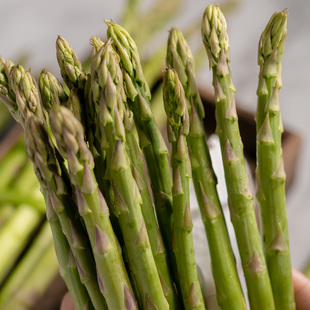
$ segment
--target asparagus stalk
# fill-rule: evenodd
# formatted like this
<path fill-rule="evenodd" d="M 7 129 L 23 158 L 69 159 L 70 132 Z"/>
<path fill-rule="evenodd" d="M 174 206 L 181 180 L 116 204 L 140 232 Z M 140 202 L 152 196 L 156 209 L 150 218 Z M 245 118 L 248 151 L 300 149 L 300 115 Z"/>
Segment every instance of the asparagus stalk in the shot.
<path fill-rule="evenodd" d="M 31 206 L 24 204 L 18 207 L 14 213 L 14 214 L 6 223 L 2 228 L 0 232 L 0 245 L 2 249 L 5 249 L 5 251 L 1 251 L 0 256 L 0 284 L 4 279 L 8 272 L 13 266 L 29 241 L 29 238 L 38 226 L 42 218 L 42 214 L 41 214 Z"/>
<path fill-rule="evenodd" d="M 222 309 L 241 309 L 246 307 L 237 271 L 235 259 L 232 250 L 221 205 L 219 199 L 216 187 L 217 183 L 216 177 L 213 169 L 209 151 L 207 144 L 205 131 L 203 126 L 204 110 L 199 94 L 194 73 L 194 59 L 185 39 L 180 30 L 173 28 L 169 34 L 166 64 L 175 70 L 184 89 L 186 100 L 186 105 L 190 120 L 190 129 L 187 139 L 190 151 L 190 157 L 193 181 L 198 202 L 208 241 L 210 251 L 213 277 L 215 282 L 218 302 Z"/>
<path fill-rule="evenodd" d="M 148 191 L 145 182 L 143 194 L 145 199 L 141 201 L 132 201 L 127 188 L 119 182 L 125 182 L 127 177 L 131 187 L 137 185 L 137 178 L 140 178 L 139 185 L 143 182 L 135 167 L 131 168 L 134 170 L 133 175 L 130 170 L 130 164 L 127 158 L 125 171 L 119 171 L 117 166 L 115 173 L 112 165 L 115 161 L 115 157 L 122 156 L 115 153 L 117 143 L 122 143 L 118 150 L 126 154 L 130 146 L 126 147 L 126 132 L 122 117 L 125 113 L 122 98 L 123 82 L 121 69 L 119 66 L 119 58 L 112 47 L 111 38 L 100 50 L 94 59 L 92 67 L 92 87 L 95 101 L 100 107 L 99 123 L 104 132 L 102 133 L 107 137 L 108 147 L 106 148 L 107 158 L 107 178 L 111 178 L 114 185 L 115 207 L 122 232 L 128 256 L 142 300 L 143 305 L 147 303 L 145 296 L 148 295 L 150 300 L 158 307 L 165 305 L 158 297 L 162 298 L 166 302 L 159 290 L 161 286 L 156 267 L 162 267 L 158 271 L 162 281 L 168 277 L 169 282 L 163 282 L 166 294 L 171 296 L 172 307 L 175 308 L 175 304 L 172 284 L 167 266 L 167 261 L 164 261 L 157 255 L 158 260 L 155 266 L 151 248 L 154 254 L 160 254 L 163 252 L 158 233 L 156 220 Z M 147 243 L 143 246 L 139 245 L 135 246 L 135 240 L 146 231 L 141 231 L 141 223 L 142 213 L 148 224 L 147 226 L 144 222 L 147 233 L 151 232 L 153 246 Z M 129 209 L 129 215 L 127 209 L 122 209 L 118 210 L 118 195 L 122 196 Z M 128 232 L 128 227 L 131 227 L 130 236 Z M 120 188 L 116 188 L 117 184 L 120 184 Z M 144 270 L 148 270 L 147 274 Z"/>
<path fill-rule="evenodd" d="M 33 162 L 38 177 L 48 193 L 50 202 L 53 209 L 57 216 L 72 252 L 75 259 L 82 284 L 84 285 L 95 309 L 105 309 L 106 305 L 98 284 L 94 260 L 89 243 L 85 236 L 85 232 L 79 220 L 77 212 L 77 207 L 75 203 L 72 199 L 65 183 L 62 177 L 58 162 L 55 155 L 54 147 L 50 140 L 45 128 L 34 118 L 30 118 L 27 123 L 26 132 L 26 136 L 27 152 L 29 157 Z"/>
<path fill-rule="evenodd" d="M 281 63 L 286 35 L 287 11 L 285 10 L 274 14 L 271 18 L 262 34 L 259 42 L 258 57 L 258 63 L 260 67 L 259 82 L 257 92 L 258 98 L 256 118 L 257 130 L 257 178 L 259 187 L 257 193 L 257 197 L 260 205 L 264 246 L 265 254 L 275 302 L 276 309 L 295 309 L 289 246 L 288 225 L 286 210 L 285 195 L 285 174 L 283 162 L 281 143 L 281 137 L 283 130 L 281 119 L 279 104 L 279 90 L 282 86 L 281 77 Z"/>
<path fill-rule="evenodd" d="M 185 309 L 205 309 L 205 307 L 199 282 L 193 243 L 192 230 L 193 225 L 190 211 L 189 188 L 189 179 L 191 176 L 191 170 L 187 147 L 187 142 L 186 138 L 189 131 L 189 115 L 186 106 L 186 102 L 184 90 L 175 71 L 168 68 L 165 73 L 164 80 L 164 90 L 163 90 L 165 109 L 168 117 L 168 132 L 169 140 L 172 144 L 171 164 L 173 172 L 173 231 L 174 249 L 182 294 Z"/>
<path fill-rule="evenodd" d="M 43 183 L 42 191 L 45 198 L 46 205 L 47 211 L 46 209 L 47 218 L 49 222 L 53 236 L 55 249 L 59 265 L 61 278 L 62 276 L 68 289 L 70 293 L 74 306 L 76 310 L 93 309 L 93 308 L 90 302 L 89 297 L 85 288 L 81 281 L 78 271 L 78 267 L 74 258 L 67 240 L 63 233 L 61 225 L 57 215 L 54 210 L 52 204 L 49 194 Z"/>
<path fill-rule="evenodd" d="M 204 13 L 202 24 L 202 37 L 209 60 L 210 70 L 212 67 L 216 107 L 217 131 L 220 141 L 227 188 L 231 218 L 235 231 L 248 291 L 249 298 L 251 309 L 274 309 L 274 303 L 271 286 L 255 215 L 252 196 L 249 185 L 249 181 L 244 162 L 243 147 L 240 136 L 235 105 L 234 96 L 235 89 L 232 83 L 228 62 L 230 62 L 228 37 L 226 31 L 226 21 L 218 6 L 209 5 Z"/>
<path fill-rule="evenodd" d="M 170 169 L 167 156 L 168 152 L 167 147 L 158 128 L 153 114 L 150 108 L 150 99 L 151 95 L 147 84 L 143 74 L 136 45 L 126 30 L 116 24 L 107 21 L 108 27 L 108 37 L 113 39 L 113 44 L 120 57 L 120 61 L 123 71 L 123 76 L 129 108 L 133 112 L 134 118 L 139 134 L 140 145 L 144 154 L 151 183 L 155 205 L 157 217 L 159 225 L 167 252 L 173 268 L 174 268 L 174 256 L 172 248 L 172 182 Z"/>
<path fill-rule="evenodd" d="M 121 250 L 118 245 L 109 217 L 109 211 L 100 192 L 95 178 L 93 172 L 94 163 L 93 158 L 84 140 L 84 133 L 82 125 L 73 115 L 71 111 L 62 106 L 55 106 L 50 111 L 50 119 L 52 130 L 61 153 L 68 161 L 70 179 L 76 188 L 76 196 L 79 212 L 83 219 L 93 251 L 97 269 L 98 280 L 109 309 L 136 309 L 136 302 L 132 290 L 124 265 L 121 254 Z"/>
<path fill-rule="evenodd" d="M 5 283 L 0 292 L 0 308 L 15 309 L 16 305 L 20 303 L 28 306 L 29 307 L 33 305 L 36 301 L 44 292 L 58 273 L 58 263 L 55 256 L 52 236 L 48 222 L 45 222 L 22 259 L 15 268 L 13 272 Z M 30 281 L 29 277 L 33 277 L 33 273 L 36 273 L 39 281 Z M 29 285 L 25 286 L 25 281 Z M 47 261 L 48 265 L 43 264 Z M 44 257 L 48 254 L 48 258 Z M 7 307 L 9 303 L 11 307 Z M 47 265 L 50 268 L 46 268 Z"/>

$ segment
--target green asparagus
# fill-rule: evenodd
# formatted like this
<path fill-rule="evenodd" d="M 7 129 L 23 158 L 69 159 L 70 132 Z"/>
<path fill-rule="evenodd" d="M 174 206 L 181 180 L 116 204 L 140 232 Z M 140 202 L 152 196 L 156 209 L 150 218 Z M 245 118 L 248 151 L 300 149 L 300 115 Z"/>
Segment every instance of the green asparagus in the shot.
<path fill-rule="evenodd" d="M 99 190 L 98 185 L 93 173 L 94 162 L 93 157 L 84 140 L 84 131 L 82 125 L 74 116 L 71 111 L 62 106 L 56 106 L 51 109 L 49 114 L 52 130 L 61 153 L 68 161 L 70 179 L 76 188 L 76 196 L 79 212 L 84 221 L 95 259 L 99 284 L 106 301 L 109 308 L 114 309 L 136 309 L 136 303 L 124 264 L 119 246 L 110 222 L 109 211 Z"/>
<path fill-rule="evenodd" d="M 282 86 L 281 77 L 281 63 L 286 35 L 287 13 L 285 10 L 272 16 L 261 36 L 259 43 L 258 56 L 258 63 L 260 67 L 259 82 L 257 91 L 258 99 L 256 118 L 257 130 L 257 178 L 259 187 L 257 193 L 257 198 L 260 205 L 263 235 L 264 249 L 274 297 L 276 309 L 295 309 L 289 246 L 288 225 L 286 210 L 285 195 L 285 174 L 283 162 L 281 143 L 281 137 L 283 130 L 280 113 L 279 102 L 279 90 Z"/>
<path fill-rule="evenodd" d="M 175 69 L 178 76 L 182 78 L 181 81 L 186 98 L 186 105 L 190 120 L 190 129 L 187 139 L 190 151 L 190 155 L 194 185 L 196 194 L 205 228 L 210 251 L 213 276 L 216 285 L 217 297 L 218 302 L 222 309 L 241 309 L 246 307 L 237 271 L 235 259 L 232 250 L 221 205 L 219 199 L 216 187 L 217 183 L 216 177 L 213 169 L 209 151 L 206 140 L 206 134 L 203 126 L 204 110 L 199 94 L 194 73 L 194 60 L 191 52 L 180 30 L 173 28 L 170 32 L 167 50 L 167 65 Z"/>
<path fill-rule="evenodd" d="M 274 301 L 269 277 L 254 210 L 253 199 L 249 183 L 249 178 L 245 166 L 243 151 L 243 145 L 241 140 L 237 118 L 234 95 L 235 89 L 232 83 L 230 71 L 228 64 L 230 60 L 226 20 L 218 6 L 209 5 L 205 11 L 203 16 L 202 27 L 202 38 L 209 60 L 210 69 L 212 69 L 213 75 L 213 82 L 215 95 L 217 127 L 216 132 L 219 136 L 227 187 L 231 218 L 234 227 L 246 282 L 251 309 L 274 309 Z"/>
<path fill-rule="evenodd" d="M 168 134 L 169 140 L 172 144 L 171 162 L 173 173 L 173 248 L 175 254 L 179 278 L 185 309 L 205 309 L 204 302 L 199 281 L 193 242 L 192 231 L 193 226 L 190 209 L 189 190 L 189 179 L 191 176 L 191 170 L 186 138 L 189 132 L 189 115 L 186 106 L 186 101 L 183 87 L 175 71 L 168 68 L 165 73 L 164 80 L 164 88 L 163 92 L 165 108 L 168 119 Z"/>

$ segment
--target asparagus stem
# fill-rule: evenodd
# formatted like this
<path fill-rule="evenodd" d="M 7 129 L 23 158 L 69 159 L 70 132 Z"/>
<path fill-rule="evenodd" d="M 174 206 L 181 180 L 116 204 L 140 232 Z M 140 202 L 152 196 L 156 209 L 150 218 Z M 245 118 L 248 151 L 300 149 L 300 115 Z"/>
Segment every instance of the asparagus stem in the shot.
<path fill-rule="evenodd" d="M 200 284 L 199 282 L 193 243 L 192 230 L 193 225 L 190 211 L 189 192 L 189 177 L 191 177 L 191 170 L 188 155 L 186 138 L 188 134 L 189 126 L 189 115 L 186 106 L 186 101 L 183 88 L 175 71 L 168 68 L 165 73 L 164 80 L 164 89 L 163 91 L 165 107 L 168 119 L 168 130 L 169 140 L 172 144 L 172 149 L 171 162 L 173 173 L 173 231 L 174 249 L 182 294 L 185 309 L 205 309 Z"/>
<path fill-rule="evenodd" d="M 109 219 L 109 211 L 103 197 L 100 192 L 95 178 L 93 172 L 94 160 L 84 140 L 84 132 L 81 124 L 67 108 L 60 106 L 55 106 L 50 112 L 50 119 L 52 130 L 61 153 L 68 161 L 70 180 L 76 187 L 76 196 L 79 212 L 83 219 L 93 251 L 97 269 L 98 280 L 103 294 L 109 308 L 114 309 L 136 309 L 136 302 L 132 290 L 124 265 L 120 249 Z"/>
<path fill-rule="evenodd" d="M 20 303 L 30 307 L 34 305 L 36 301 L 44 292 L 58 273 L 58 263 L 54 251 L 54 246 L 52 236 L 48 222 L 45 222 L 22 259 L 15 268 L 13 272 L 5 283 L 0 292 L 0 308 L 3 309 L 15 309 L 16 305 Z"/>
<path fill-rule="evenodd" d="M 128 159 L 125 165 L 124 171 L 119 171 L 117 166 L 115 170 L 113 166 L 116 157 L 121 155 L 116 153 L 117 143 L 121 143 L 118 152 L 124 152 L 124 156 L 128 156 L 126 145 L 126 132 L 122 117 L 125 113 L 122 99 L 123 81 L 121 69 L 119 65 L 119 58 L 112 47 L 111 38 L 101 49 L 94 59 L 92 67 L 92 87 L 95 100 L 100 107 L 99 123 L 104 131 L 102 134 L 107 137 L 108 145 L 106 149 L 107 159 L 107 166 L 106 177 L 111 179 L 114 186 L 115 207 L 129 260 L 142 301 L 144 305 L 151 301 L 159 308 L 166 306 L 166 301 L 161 290 L 161 284 L 155 264 L 150 245 L 149 240 L 144 244 L 135 246 L 137 237 L 147 232 L 141 230 L 141 224 L 145 225 L 144 220 L 141 222 L 142 216 L 141 210 L 149 216 L 154 217 L 147 220 L 153 219 L 152 225 L 154 225 L 156 242 L 153 247 L 157 252 L 159 243 L 157 225 L 153 209 L 152 204 L 146 205 L 141 201 L 133 201 L 130 192 L 130 185 L 133 192 L 137 183 L 131 171 Z M 129 208 L 129 215 L 127 210 L 118 210 L 119 199 L 119 195 L 123 196 L 124 202 Z M 173 289 L 171 279 L 169 284 L 162 283 L 169 295 L 173 294 Z M 160 265 L 166 268 L 160 270 L 160 276 L 162 271 L 168 272 L 167 266 Z M 124 187 L 126 177 L 128 180 L 128 188 Z M 151 208 L 146 211 L 146 207 Z"/>
<path fill-rule="evenodd" d="M 172 235 L 172 181 L 170 169 L 167 156 L 168 151 L 162 136 L 158 128 L 153 114 L 150 108 L 150 92 L 142 71 L 137 48 L 135 43 L 125 29 L 111 22 L 107 22 L 108 26 L 108 37 L 112 38 L 114 46 L 120 57 L 120 61 L 123 71 L 124 82 L 129 108 L 133 112 L 134 118 L 139 134 L 140 145 L 144 154 L 151 183 L 155 205 L 158 222 L 172 268 L 175 268 L 171 237 Z M 174 278 L 176 276 L 174 270 Z"/>
<path fill-rule="evenodd" d="M 220 141 L 231 215 L 231 219 L 234 226 L 245 277 L 247 285 L 249 298 L 251 309 L 274 309 L 274 303 L 271 286 L 255 215 L 253 203 L 253 198 L 249 186 L 249 179 L 246 170 L 244 161 L 243 148 L 240 135 L 235 106 L 234 95 L 235 89 L 232 83 L 228 62 L 230 62 L 228 37 L 226 31 L 226 21 L 218 6 L 209 5 L 204 13 L 202 24 L 202 37 L 209 60 L 210 67 L 213 73 L 213 83 L 215 92 L 217 127 L 217 131 Z"/>
<path fill-rule="evenodd" d="M 82 283 L 86 288 L 93 305 L 95 309 L 105 309 L 106 305 L 98 284 L 94 260 L 91 248 L 87 239 L 84 234 L 84 229 L 81 224 L 78 217 L 76 204 L 71 198 L 66 185 L 60 174 L 60 170 L 54 168 L 59 167 L 52 144 L 44 127 L 33 118 L 30 118 L 27 123 L 26 130 L 26 142 L 28 155 L 32 160 L 38 177 L 41 182 L 42 186 L 46 187 L 52 207 L 57 216 L 72 252 L 75 258 Z M 39 167 L 43 167 L 47 170 L 45 171 Z"/>
<path fill-rule="evenodd" d="M 285 173 L 283 165 L 281 142 L 281 137 L 283 130 L 281 119 L 279 104 L 279 90 L 282 86 L 281 79 L 281 63 L 286 35 L 287 13 L 285 10 L 272 16 L 261 36 L 259 43 L 258 58 L 258 63 L 260 67 L 259 82 L 257 91 L 258 101 L 256 118 L 257 128 L 257 178 L 259 187 L 257 192 L 257 196 L 260 206 L 262 222 L 264 249 L 274 297 L 276 309 L 295 309 L 289 246 L 288 225 L 286 210 L 285 193 Z"/>
<path fill-rule="evenodd" d="M 29 238 L 39 224 L 43 216 L 39 213 L 31 206 L 24 204 L 18 207 L 14 213 L 14 214 L 6 223 L 2 228 L 0 232 L 0 245 L 2 249 L 5 249 L 5 251 L 1 251 L 0 256 L 0 283 L 3 281 L 8 272 L 12 267 L 25 247 L 28 242 Z"/>
<path fill-rule="evenodd" d="M 55 249 L 60 269 L 60 274 L 62 278 L 63 278 L 70 293 L 74 306 L 76 310 L 84 310 L 87 304 L 92 310 L 92 306 L 90 303 L 89 297 L 85 288 L 81 281 L 78 271 L 76 263 L 67 240 L 63 233 L 61 225 L 56 213 L 53 209 L 52 203 L 49 195 L 43 187 L 42 189 L 44 195 L 46 203 L 47 211 L 47 218 L 49 222 L 53 236 Z"/>
<path fill-rule="evenodd" d="M 167 65 L 174 69 L 178 75 L 183 86 L 186 99 L 186 105 L 190 120 L 190 129 L 187 139 L 189 147 L 193 181 L 198 202 L 208 241 L 210 251 L 213 277 L 215 282 L 218 302 L 222 309 L 242 309 L 246 307 L 237 271 L 235 259 L 232 250 L 221 205 L 219 199 L 216 187 L 217 183 L 216 177 L 213 169 L 210 155 L 206 140 L 206 136 L 203 125 L 204 109 L 201 101 L 196 83 L 194 72 L 194 59 L 185 39 L 180 30 L 173 28 L 170 32 L 167 51 Z"/>

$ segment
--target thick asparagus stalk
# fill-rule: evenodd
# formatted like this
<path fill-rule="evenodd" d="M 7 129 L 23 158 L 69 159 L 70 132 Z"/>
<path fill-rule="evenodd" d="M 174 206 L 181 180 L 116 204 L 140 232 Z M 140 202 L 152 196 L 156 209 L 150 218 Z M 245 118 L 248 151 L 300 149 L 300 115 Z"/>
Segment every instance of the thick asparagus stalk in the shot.
<path fill-rule="evenodd" d="M 169 140 L 172 144 L 171 164 L 173 172 L 173 239 L 174 241 L 173 248 L 175 255 L 185 309 L 205 309 L 204 302 L 199 281 L 194 250 L 192 231 L 193 224 L 190 211 L 189 188 L 189 177 L 191 177 L 191 172 L 190 161 L 188 155 L 187 142 L 186 138 L 189 131 L 189 118 L 184 91 L 176 73 L 173 69 L 167 69 L 164 78 L 164 88 L 163 92 L 165 108 L 168 119 L 168 132 Z"/>
<path fill-rule="evenodd" d="M 235 89 L 232 83 L 229 66 L 229 46 L 228 37 L 226 31 L 226 21 L 218 6 L 209 5 L 204 13 L 202 24 L 202 37 L 209 60 L 210 67 L 213 73 L 213 82 L 215 93 L 217 127 L 216 131 L 220 140 L 226 183 L 227 187 L 231 218 L 235 231 L 247 286 L 251 309 L 274 309 L 274 303 L 270 281 L 264 255 L 254 210 L 253 199 L 249 185 L 249 181 L 244 162 L 243 147 L 240 135 L 235 105 L 234 96 Z"/>
<path fill-rule="evenodd" d="M 77 212 L 77 207 L 71 196 L 63 179 L 59 168 L 59 164 L 56 158 L 54 147 L 44 127 L 33 118 L 30 118 L 27 123 L 26 130 L 26 138 L 27 152 L 34 164 L 34 168 L 38 177 L 41 182 L 42 186 L 45 186 L 49 196 L 50 202 L 57 216 L 72 252 L 76 261 L 81 281 L 86 288 L 93 305 L 95 309 L 105 309 L 105 301 L 102 295 L 97 281 L 97 277 L 94 260 L 91 248 L 85 235 L 85 231 L 80 222 Z"/>
<path fill-rule="evenodd" d="M 169 258 L 174 268 L 174 256 L 172 248 L 172 181 L 170 169 L 168 161 L 168 151 L 162 136 L 158 128 L 153 114 L 150 108 L 150 91 L 143 74 L 136 45 L 126 30 L 112 22 L 107 22 L 108 26 L 108 37 L 113 39 L 113 45 L 120 56 L 121 64 L 123 71 L 124 83 L 129 107 L 133 113 L 135 122 L 140 136 L 140 145 L 144 154 L 151 183 L 157 216 L 158 221 Z"/>
<path fill-rule="evenodd" d="M 119 63 L 119 58 L 112 46 L 111 38 L 100 50 L 94 58 L 92 64 L 92 85 L 94 100 L 99 107 L 100 114 L 98 122 L 103 131 L 102 133 L 107 139 L 108 144 L 106 148 L 107 160 L 107 166 L 106 177 L 113 180 L 114 187 L 115 207 L 129 260 L 140 294 L 142 300 L 142 304 L 146 305 L 148 299 L 154 303 L 159 308 L 165 306 L 166 301 L 161 291 L 160 279 L 158 276 L 158 271 L 162 279 L 169 278 L 169 272 L 167 266 L 167 262 L 160 260 L 159 267 L 165 267 L 157 271 L 151 249 L 155 249 L 153 253 L 157 254 L 159 242 L 156 219 L 155 218 L 152 204 L 145 204 L 145 200 L 139 201 L 132 201 L 131 194 L 127 192 L 131 185 L 133 192 L 137 182 L 131 172 L 130 163 L 127 158 L 125 171 L 118 171 L 118 166 L 114 169 L 113 165 L 115 158 L 121 155 L 115 153 L 117 143 L 121 143 L 118 152 L 123 152 L 127 155 L 125 127 L 122 118 L 126 112 L 124 110 L 122 98 L 123 84 L 122 72 Z M 148 223 L 151 228 L 153 247 L 147 242 L 144 246 L 135 245 L 135 240 L 148 231 L 140 230 L 144 219 L 141 223 L 142 213 L 147 216 Z M 168 295 L 172 295 L 173 302 L 173 287 L 170 278 L 170 283 L 163 283 L 163 287 Z M 119 199 L 118 195 L 122 196 L 129 210 L 118 209 Z M 128 177 L 129 188 L 124 187 L 121 182 L 125 182 Z M 140 177 L 136 172 L 135 177 Z M 118 184 L 121 188 L 116 188 Z M 175 309 L 174 301 L 172 305 Z M 149 199 L 150 202 L 150 197 L 144 197 Z M 153 222 L 149 223 L 152 218 Z M 160 247 L 159 251 L 162 252 Z"/>
<path fill-rule="evenodd" d="M 170 32 L 167 50 L 167 65 L 174 69 L 178 75 L 183 86 L 186 99 L 186 105 L 190 120 L 190 129 L 187 139 L 190 151 L 190 155 L 192 170 L 192 176 L 196 194 L 209 245 L 213 276 L 215 282 L 218 302 L 222 309 L 241 309 L 246 307 L 237 271 L 235 259 L 232 251 L 230 241 L 216 187 L 217 183 L 216 177 L 213 169 L 209 151 L 206 141 L 206 135 L 203 125 L 204 109 L 199 94 L 194 73 L 194 59 L 185 39 L 180 31 L 174 28 Z"/>
<path fill-rule="evenodd" d="M 256 118 L 257 130 L 257 178 L 259 187 L 257 193 L 257 197 L 260 205 L 265 255 L 273 291 L 276 309 L 295 309 L 289 246 L 288 225 L 286 210 L 285 193 L 285 174 L 283 162 L 281 143 L 281 137 L 283 130 L 280 113 L 279 102 L 279 90 L 282 86 L 281 79 L 281 62 L 286 34 L 287 12 L 285 10 L 272 16 L 261 36 L 259 43 L 258 58 L 258 63 L 260 67 L 259 82 L 257 91 L 258 101 Z"/>
<path fill-rule="evenodd" d="M 128 277 L 126 272 L 121 254 L 121 250 L 118 245 L 109 217 L 109 211 L 100 192 L 95 178 L 93 172 L 94 163 L 93 158 L 84 140 L 84 131 L 82 125 L 74 116 L 71 111 L 62 106 L 55 106 L 50 112 L 50 119 L 52 130 L 61 153 L 68 161 L 69 172 L 71 182 L 76 186 L 76 197 L 80 214 L 83 218 L 90 242 L 92 247 L 97 269 L 98 280 L 103 294 L 109 308 L 114 309 L 136 309 L 136 303 Z"/>

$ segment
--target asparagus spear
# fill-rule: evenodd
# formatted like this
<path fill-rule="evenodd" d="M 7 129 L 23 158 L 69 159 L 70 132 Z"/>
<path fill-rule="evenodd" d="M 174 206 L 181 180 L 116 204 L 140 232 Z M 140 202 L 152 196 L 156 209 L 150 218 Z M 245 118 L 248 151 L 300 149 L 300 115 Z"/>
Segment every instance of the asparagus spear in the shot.
<path fill-rule="evenodd" d="M 26 132 L 26 136 L 27 152 L 29 157 L 33 162 L 38 177 L 48 193 L 50 202 L 57 216 L 77 264 L 79 274 L 82 283 L 86 288 L 93 305 L 95 309 L 105 309 L 106 304 L 98 286 L 97 277 L 94 260 L 89 243 L 85 236 L 85 231 L 80 222 L 77 212 L 77 207 L 75 203 L 72 199 L 69 191 L 62 177 L 60 167 L 56 157 L 54 147 L 44 127 L 34 118 L 30 118 L 27 123 Z"/>
<path fill-rule="evenodd" d="M 184 91 L 186 99 L 186 105 L 190 120 L 190 129 L 187 139 L 189 147 L 193 181 L 198 202 L 208 241 L 210 252 L 213 276 L 216 284 L 217 298 L 218 302 L 222 309 L 241 309 L 246 307 L 237 271 L 235 259 L 232 250 L 221 205 L 219 199 L 216 187 L 217 183 L 216 177 L 213 169 L 209 151 L 206 141 L 206 134 L 203 126 L 204 108 L 201 101 L 196 83 L 194 72 L 194 60 L 192 54 L 182 33 L 178 29 L 172 28 L 168 40 L 167 55 L 166 64 L 174 69 L 180 78 Z"/>
<path fill-rule="evenodd" d="M 129 108 L 133 112 L 134 118 L 140 137 L 140 145 L 144 154 L 151 183 L 158 222 L 163 237 L 164 243 L 173 269 L 174 267 L 174 256 L 172 248 L 172 180 L 167 156 L 168 152 L 167 147 L 158 128 L 153 114 L 150 108 L 150 99 L 151 95 L 147 84 L 143 74 L 136 45 L 125 29 L 118 25 L 111 22 L 107 21 L 108 27 L 108 37 L 112 38 L 114 46 L 120 57 L 120 61 L 123 71 L 124 85 L 126 92 Z"/>
<path fill-rule="evenodd" d="M 52 130 L 61 153 L 68 161 L 70 179 L 76 188 L 76 198 L 80 214 L 83 218 L 90 242 L 92 247 L 97 269 L 98 280 L 103 294 L 109 308 L 114 309 L 136 309 L 136 302 L 132 290 L 124 265 L 121 254 L 121 250 L 118 245 L 109 217 L 109 211 L 100 192 L 95 178 L 93 172 L 94 163 L 93 158 L 84 140 L 84 131 L 82 125 L 73 115 L 71 111 L 62 106 L 55 106 L 50 111 L 50 119 Z"/>
<path fill-rule="evenodd" d="M 3 309 L 14 309 L 18 303 L 25 304 L 24 308 L 33 306 L 39 296 L 40 297 L 48 287 L 53 279 L 55 278 L 58 273 L 58 263 L 55 256 L 52 236 L 48 222 L 46 221 L 36 236 L 34 240 L 22 259 L 15 268 L 13 272 L 5 283 L 0 292 L 0 308 Z M 39 281 L 30 281 L 29 277 L 33 277 L 34 272 L 37 276 Z M 25 286 L 25 281 L 29 285 Z M 49 263 L 46 265 L 43 263 Z"/>
<path fill-rule="evenodd" d="M 186 101 L 183 87 L 175 71 L 168 68 L 165 73 L 164 80 L 164 88 L 163 92 L 165 109 L 168 117 L 168 132 L 169 140 L 172 144 L 171 164 L 173 172 L 173 230 L 174 250 L 185 309 L 205 309 L 200 284 L 199 282 L 193 243 L 192 230 L 193 225 L 190 211 L 189 192 L 189 177 L 191 177 L 191 169 L 188 154 L 186 137 L 189 131 L 189 115 L 186 106 Z"/>
<path fill-rule="evenodd" d="M 257 196 L 260 205 L 265 255 L 273 291 L 276 309 L 295 309 L 289 246 L 288 225 L 286 210 L 285 195 L 285 173 L 283 163 L 281 143 L 281 137 L 283 130 L 280 113 L 279 102 L 279 90 L 282 86 L 281 79 L 281 62 L 286 35 L 287 11 L 285 10 L 274 14 L 271 18 L 262 34 L 259 42 L 258 59 L 258 63 L 260 67 L 259 82 L 257 91 L 258 101 L 256 118 L 257 128 L 257 178 L 259 186 Z"/>
<path fill-rule="evenodd" d="M 167 261 L 162 260 L 159 256 L 162 252 L 162 248 L 158 234 L 157 225 L 153 209 L 147 188 L 142 202 L 132 201 L 127 189 L 120 182 L 125 182 L 126 177 L 131 184 L 129 185 L 134 187 L 138 177 L 143 182 L 135 166 L 134 175 L 131 174 L 129 161 L 125 162 L 126 167 L 125 171 L 112 171 L 115 156 L 121 156 L 115 153 L 117 142 L 122 144 L 119 148 L 125 155 L 130 146 L 126 147 L 126 132 L 122 117 L 126 117 L 123 105 L 122 96 L 123 84 L 121 68 L 119 66 L 119 58 L 112 47 L 112 42 L 110 38 L 107 43 L 102 47 L 93 60 L 92 67 L 92 87 L 95 101 L 100 107 L 99 123 L 103 131 L 103 135 L 107 136 L 108 146 L 106 149 L 107 157 L 107 178 L 111 178 L 114 185 L 115 207 L 122 232 L 129 260 L 129 264 L 131 264 L 133 271 L 143 304 L 146 304 L 144 296 L 148 295 L 150 300 L 158 307 L 165 305 L 165 300 L 160 291 L 160 279 L 157 272 L 156 266 L 161 268 L 158 271 L 162 280 L 164 289 L 166 294 L 171 296 L 172 307 L 175 308 L 175 303 L 173 293 L 173 288 L 167 266 Z M 149 225 L 145 225 L 147 233 L 151 233 L 153 243 L 142 246 L 134 247 L 138 235 L 146 232 L 140 230 L 142 214 Z M 118 210 L 118 195 L 123 196 L 124 202 L 128 205 L 129 213 L 122 209 Z M 151 248 L 158 259 L 155 266 Z M 167 277 L 169 282 L 163 282 Z M 164 303 L 157 297 L 163 298 Z M 142 279 L 144 284 L 140 284 Z M 120 188 L 115 187 L 119 184 Z M 129 236 L 128 229 L 131 233 Z M 148 270 L 147 274 L 144 270 Z"/>
<path fill-rule="evenodd" d="M 231 219 L 234 226 L 244 273 L 247 285 L 249 298 L 251 309 L 274 309 L 274 303 L 271 286 L 255 215 L 253 203 L 253 198 L 249 186 L 249 179 L 246 170 L 244 161 L 243 148 L 240 135 L 235 106 L 234 95 L 235 89 L 232 83 L 229 66 L 229 46 L 228 37 L 226 31 L 227 26 L 226 21 L 218 6 L 209 5 L 204 13 L 202 24 L 202 37 L 209 60 L 210 70 L 212 67 L 215 94 L 217 127 L 217 131 L 220 141 L 230 209 Z"/>

